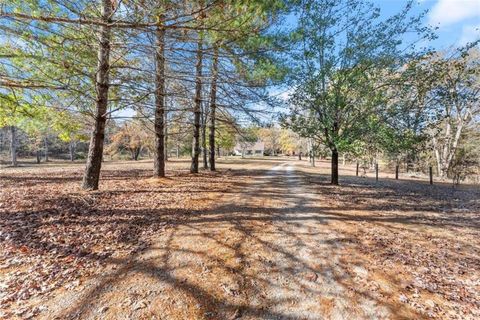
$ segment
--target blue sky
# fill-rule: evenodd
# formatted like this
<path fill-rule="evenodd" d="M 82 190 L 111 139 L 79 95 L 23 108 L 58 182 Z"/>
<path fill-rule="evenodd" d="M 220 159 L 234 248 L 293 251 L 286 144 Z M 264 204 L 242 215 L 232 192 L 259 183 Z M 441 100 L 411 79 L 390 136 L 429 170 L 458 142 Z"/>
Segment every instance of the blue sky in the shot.
<path fill-rule="evenodd" d="M 424 21 L 425 24 L 433 27 L 437 27 L 436 34 L 439 37 L 427 45 L 440 51 L 454 48 L 462 46 L 470 42 L 480 39 L 480 0 L 416 0 L 414 8 L 412 10 L 412 14 L 419 14 L 425 11 L 428 11 Z M 385 17 L 391 16 L 401 11 L 409 1 L 407 0 L 370 0 L 381 9 L 381 14 Z M 286 88 L 275 88 L 271 94 L 287 100 L 290 91 Z"/>
<path fill-rule="evenodd" d="M 442 50 L 463 45 L 480 38 L 480 0 L 418 0 L 414 10 L 419 13 L 425 10 L 429 10 L 424 23 L 433 26 L 438 27 L 437 33 L 438 37 L 432 44 L 437 50 Z M 386 15 L 391 15 L 399 12 L 407 2 L 407 0 L 373 0 L 382 9 L 382 13 Z"/>

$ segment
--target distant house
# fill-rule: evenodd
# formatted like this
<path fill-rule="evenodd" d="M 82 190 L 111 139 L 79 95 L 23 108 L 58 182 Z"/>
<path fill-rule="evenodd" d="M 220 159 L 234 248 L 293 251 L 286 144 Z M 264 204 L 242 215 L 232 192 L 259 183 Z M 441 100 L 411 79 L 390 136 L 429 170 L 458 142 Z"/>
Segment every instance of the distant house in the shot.
<path fill-rule="evenodd" d="M 243 156 L 263 156 L 265 148 L 265 146 L 263 142 L 259 140 L 258 141 L 254 143 L 242 142 L 243 143 L 237 142 L 237 143 L 234 148 L 234 154 L 238 156 L 240 155 Z"/>

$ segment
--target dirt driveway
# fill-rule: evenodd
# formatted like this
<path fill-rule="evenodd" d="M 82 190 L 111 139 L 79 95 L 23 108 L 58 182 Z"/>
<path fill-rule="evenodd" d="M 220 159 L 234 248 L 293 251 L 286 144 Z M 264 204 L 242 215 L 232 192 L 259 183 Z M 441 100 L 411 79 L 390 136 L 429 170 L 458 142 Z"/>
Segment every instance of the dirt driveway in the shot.
<path fill-rule="evenodd" d="M 265 170 L 259 171 L 252 180 L 231 193 L 226 193 L 211 211 L 189 217 L 172 225 L 159 235 L 152 244 L 137 256 L 114 264 L 100 276 L 89 281 L 79 290 L 59 295 L 49 303 L 45 318 L 122 319 L 319 319 L 385 318 L 389 314 L 388 310 L 374 299 L 357 294 L 347 288 L 343 282 L 349 280 L 339 263 L 343 237 L 331 229 L 318 208 L 321 204 L 314 195 L 309 195 L 304 179 L 292 164 L 282 163 Z M 368 272 L 360 267 L 359 274 Z"/>

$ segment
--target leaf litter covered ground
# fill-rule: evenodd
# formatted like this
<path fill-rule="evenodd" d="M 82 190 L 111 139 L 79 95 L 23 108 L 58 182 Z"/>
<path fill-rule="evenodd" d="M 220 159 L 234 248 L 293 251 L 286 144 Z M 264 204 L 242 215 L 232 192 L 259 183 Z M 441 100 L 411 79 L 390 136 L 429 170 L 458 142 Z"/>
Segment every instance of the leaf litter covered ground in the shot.
<path fill-rule="evenodd" d="M 221 163 L 219 173 L 187 174 L 187 162 L 170 162 L 167 179 L 151 179 L 150 162 L 106 163 L 100 192 L 82 192 L 79 187 L 83 166 L 4 169 L 0 176 L 0 318 L 91 319 L 396 319 L 406 318 L 477 319 L 480 315 L 480 219 L 479 188 L 453 189 L 449 186 L 430 186 L 418 181 L 381 181 L 377 183 L 367 178 L 345 177 L 341 187 L 329 187 L 326 163 L 311 169 L 305 161 L 281 160 L 228 160 Z M 351 174 L 351 168 L 345 166 L 343 174 Z"/>

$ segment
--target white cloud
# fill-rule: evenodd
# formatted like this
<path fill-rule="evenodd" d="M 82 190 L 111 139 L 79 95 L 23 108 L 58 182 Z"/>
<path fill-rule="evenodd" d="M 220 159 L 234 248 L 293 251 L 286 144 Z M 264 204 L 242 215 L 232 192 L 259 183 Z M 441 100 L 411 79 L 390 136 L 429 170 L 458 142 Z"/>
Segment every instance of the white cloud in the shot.
<path fill-rule="evenodd" d="M 463 26 L 462 30 L 462 34 L 460 38 L 459 43 L 460 45 L 464 45 L 470 42 L 473 42 L 480 39 L 480 24 L 476 25 L 469 25 Z"/>
<path fill-rule="evenodd" d="M 430 12 L 429 17 L 429 23 L 433 25 L 438 25 L 445 26 L 453 24 L 468 19 L 477 17 L 480 19 L 480 0 L 438 0 Z"/>

